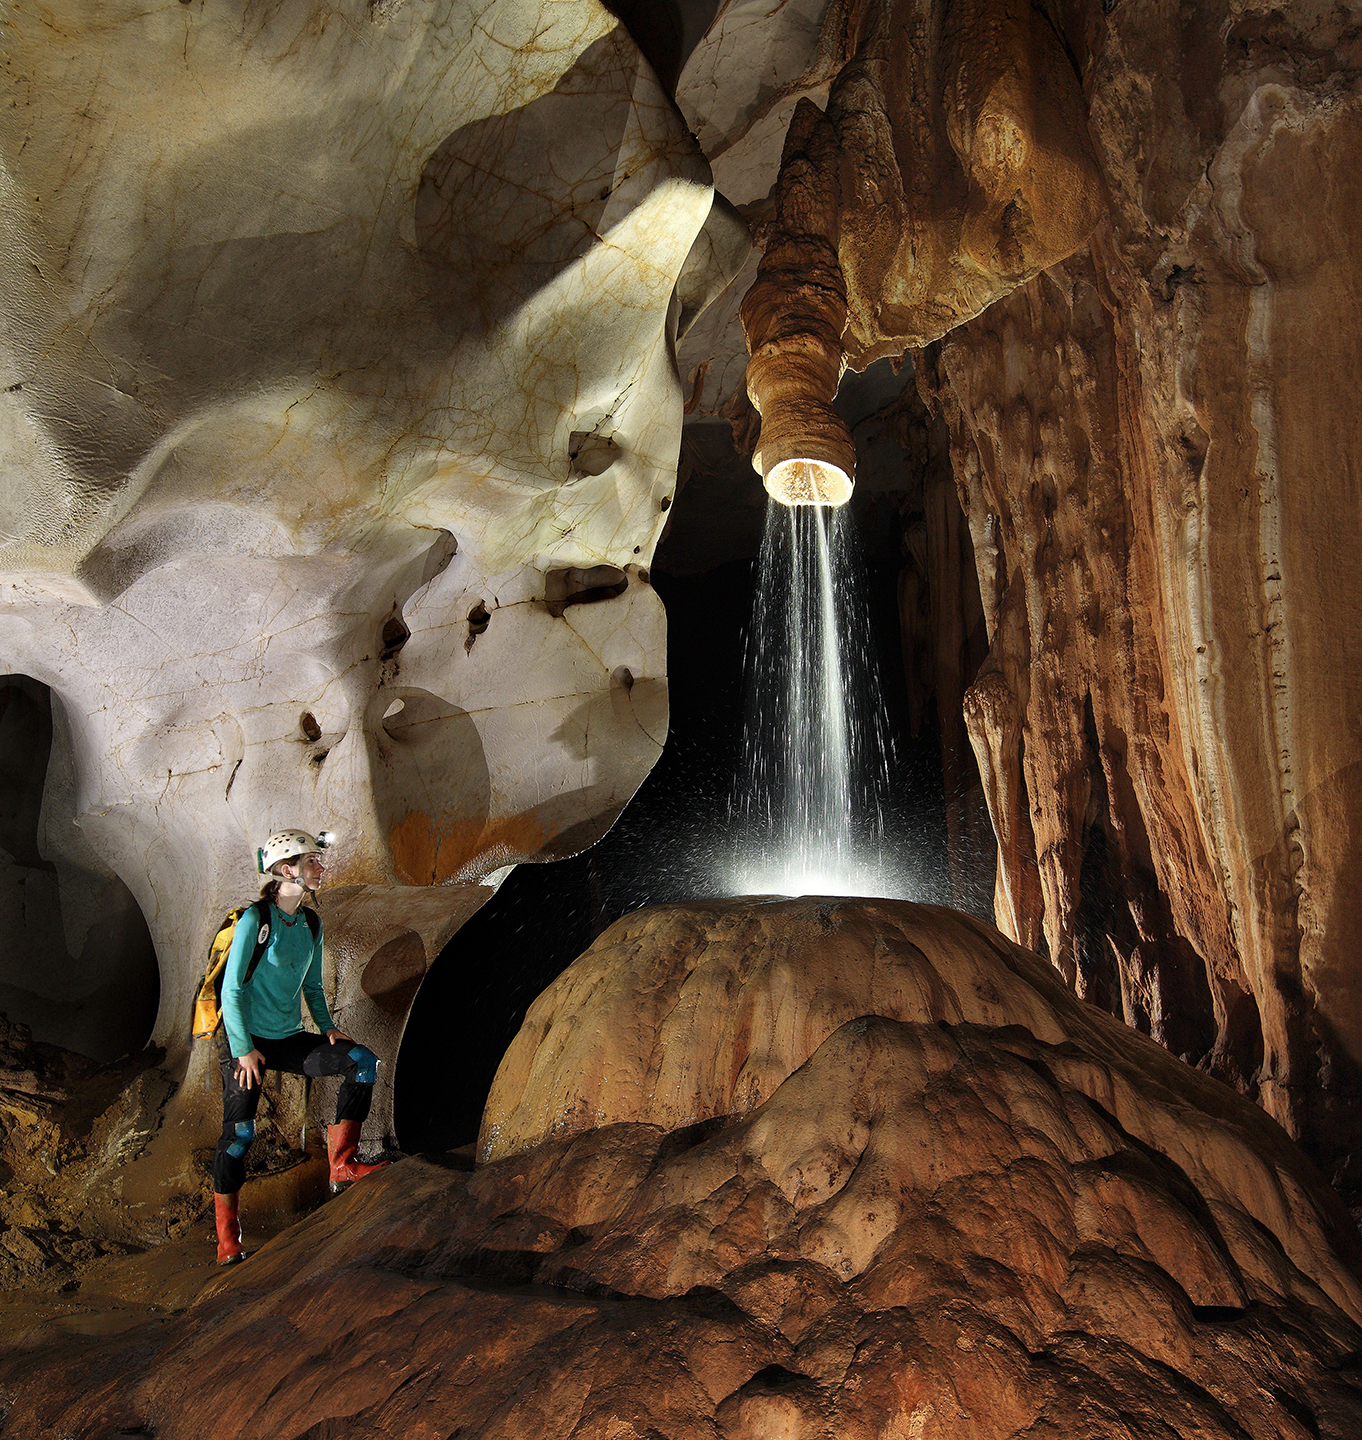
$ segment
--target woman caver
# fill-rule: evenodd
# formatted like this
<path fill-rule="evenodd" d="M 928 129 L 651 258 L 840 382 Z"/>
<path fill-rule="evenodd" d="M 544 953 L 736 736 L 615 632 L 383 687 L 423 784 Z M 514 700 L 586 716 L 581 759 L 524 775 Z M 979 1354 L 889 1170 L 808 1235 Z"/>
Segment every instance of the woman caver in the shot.
<path fill-rule="evenodd" d="M 221 999 L 223 1024 L 218 1033 L 218 1054 L 223 1076 L 224 1125 L 212 1165 L 219 1265 L 244 1260 L 238 1214 L 239 1191 L 245 1178 L 245 1157 L 255 1137 L 255 1119 L 266 1069 L 313 1077 L 344 1075 L 337 1099 L 336 1123 L 328 1128 L 327 1143 L 333 1194 L 380 1166 L 359 1163 L 356 1156 L 362 1123 L 369 1111 L 378 1060 L 374 1053 L 337 1029 L 328 1009 L 322 985 L 323 936 L 319 914 L 301 909 L 305 897 L 314 896 L 325 870 L 320 853 L 330 842 L 325 832 L 320 838 L 296 829 L 274 833 L 257 853 L 258 870 L 273 877 L 263 888 L 261 906 L 248 908 L 237 923 L 223 976 Z M 322 1035 L 305 1031 L 300 1021 L 300 994 Z M 260 956 L 248 978 L 251 959 L 266 927 L 268 931 Z"/>

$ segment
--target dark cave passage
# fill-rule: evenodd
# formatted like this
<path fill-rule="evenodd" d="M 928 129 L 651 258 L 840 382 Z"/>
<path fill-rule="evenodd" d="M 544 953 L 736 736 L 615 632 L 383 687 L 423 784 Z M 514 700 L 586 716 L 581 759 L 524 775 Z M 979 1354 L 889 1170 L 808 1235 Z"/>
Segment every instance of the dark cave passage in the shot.
<path fill-rule="evenodd" d="M 24 674 L 0 676 L 0 890 L 10 895 L 10 913 L 23 919 L 9 930 L 0 970 L 0 1013 L 30 1028 L 34 1037 L 107 1062 L 142 1049 L 150 1037 L 159 1005 L 159 971 L 149 929 L 129 889 L 91 853 L 67 812 L 74 803 L 74 775 L 65 734 L 55 723 L 49 687 Z"/>

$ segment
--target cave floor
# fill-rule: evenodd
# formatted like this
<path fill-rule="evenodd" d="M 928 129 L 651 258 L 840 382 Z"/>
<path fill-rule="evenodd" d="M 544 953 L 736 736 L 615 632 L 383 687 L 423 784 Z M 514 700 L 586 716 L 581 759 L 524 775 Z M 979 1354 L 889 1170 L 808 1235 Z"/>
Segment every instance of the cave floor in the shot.
<path fill-rule="evenodd" d="M 92 1262 L 56 1291 L 36 1283 L 0 1291 L 0 1347 L 24 1346 L 66 1335 L 113 1335 L 150 1321 L 181 1313 L 231 1272 L 216 1265 L 215 1237 L 211 1212 L 190 1234 L 132 1255 L 106 1255 Z M 258 1248 L 290 1227 L 299 1217 L 272 1216 L 252 1224 L 247 1238 L 250 1249 Z"/>
<path fill-rule="evenodd" d="M 207 1295 L 241 1268 L 217 1266 L 213 1212 L 210 1207 L 185 1233 L 131 1253 L 104 1254 L 72 1269 L 62 1268 L 59 1279 L 39 1274 L 18 1285 L 0 1288 L 0 1350 L 47 1344 L 64 1336 L 112 1336 L 152 1320 L 173 1318 Z M 307 1218 L 328 1201 L 325 1155 L 316 1151 L 304 1163 L 248 1179 L 240 1207 L 247 1257 Z M 455 1171 L 473 1170 L 473 1146 L 468 1145 L 442 1156 L 443 1167 Z"/>

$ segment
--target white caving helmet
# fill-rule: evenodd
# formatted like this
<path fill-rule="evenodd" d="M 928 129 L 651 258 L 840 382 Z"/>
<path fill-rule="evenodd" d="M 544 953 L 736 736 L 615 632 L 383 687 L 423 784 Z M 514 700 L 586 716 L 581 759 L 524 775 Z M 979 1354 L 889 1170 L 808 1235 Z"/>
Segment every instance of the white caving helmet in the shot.
<path fill-rule="evenodd" d="M 257 850 L 257 865 L 259 873 L 268 874 L 276 864 L 304 855 L 324 851 L 334 843 L 334 833 L 325 830 L 315 835 L 296 829 L 289 829 L 273 833 L 262 847 Z"/>

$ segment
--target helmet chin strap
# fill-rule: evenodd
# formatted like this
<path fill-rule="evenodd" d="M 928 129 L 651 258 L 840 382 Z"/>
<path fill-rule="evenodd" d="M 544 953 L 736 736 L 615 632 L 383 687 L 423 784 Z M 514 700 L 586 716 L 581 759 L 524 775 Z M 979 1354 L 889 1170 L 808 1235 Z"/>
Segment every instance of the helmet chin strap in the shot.
<path fill-rule="evenodd" d="M 282 883 L 296 885 L 302 890 L 304 896 L 312 896 L 315 901 L 316 891 L 306 884 L 302 877 L 300 865 L 294 867 L 299 873 L 293 876 L 283 875 L 277 875 L 276 878 Z M 280 862 L 286 864 L 291 862 Z"/>

